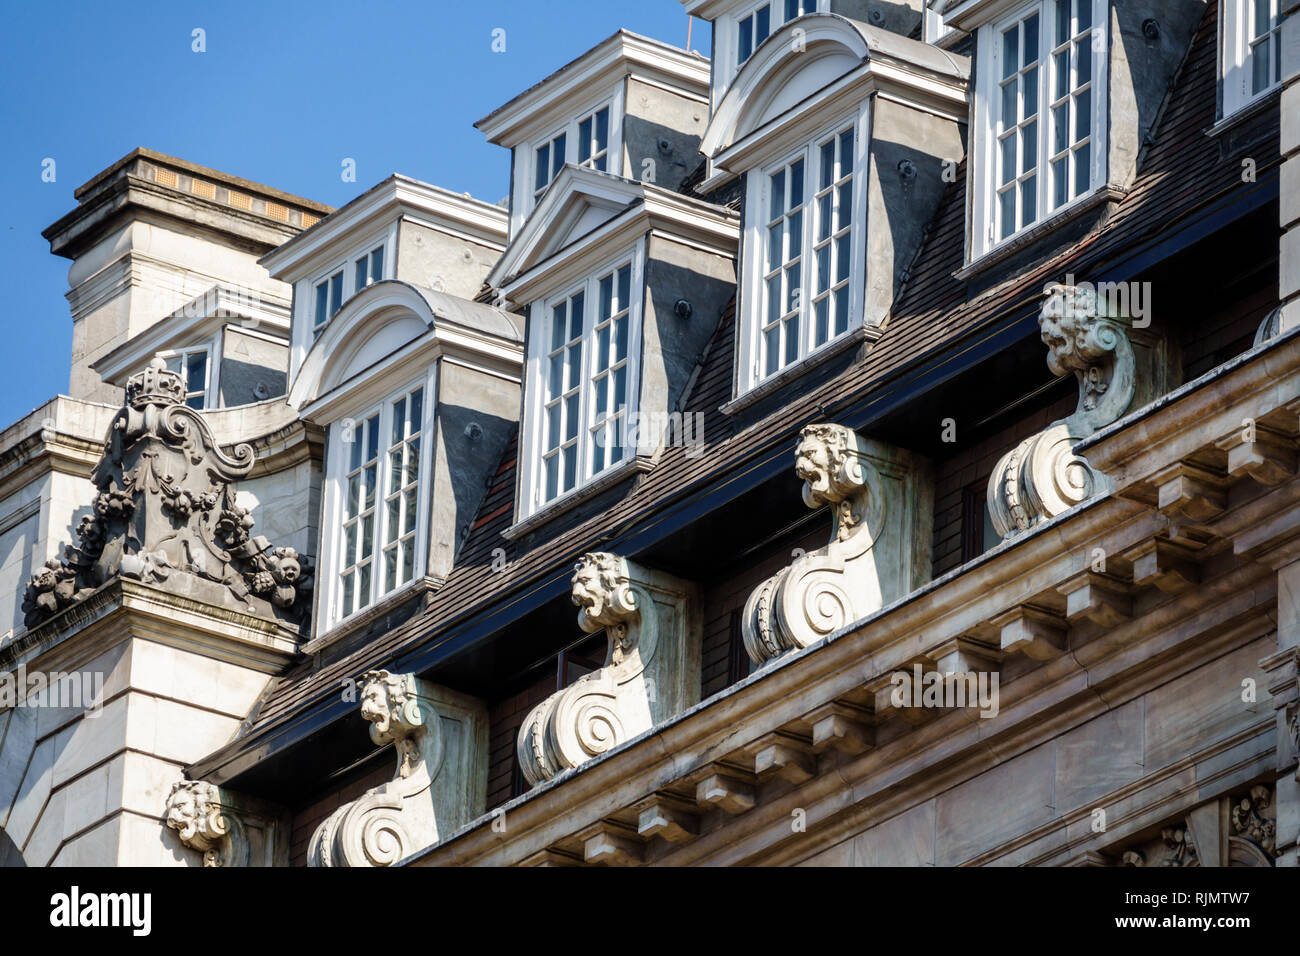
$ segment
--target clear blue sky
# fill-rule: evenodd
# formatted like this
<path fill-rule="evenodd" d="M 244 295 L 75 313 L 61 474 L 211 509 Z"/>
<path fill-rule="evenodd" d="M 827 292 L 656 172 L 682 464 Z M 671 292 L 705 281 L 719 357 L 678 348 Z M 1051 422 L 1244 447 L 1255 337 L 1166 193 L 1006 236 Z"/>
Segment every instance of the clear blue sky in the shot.
<path fill-rule="evenodd" d="M 687 19 L 678 0 L 420 0 L 416 2 L 313 0 L 224 0 L 218 3 L 5 1 L 0 45 L 0 252 L 10 279 L 0 314 L 0 429 L 68 387 L 71 320 L 66 295 L 68 260 L 52 256 L 40 231 L 74 207 L 73 189 L 139 145 L 337 206 L 395 171 L 495 202 L 508 193 L 508 152 L 487 144 L 471 123 L 622 27 L 680 46 L 686 43 Z M 708 25 L 695 20 L 691 46 L 707 55 L 710 41 Z M 349 156 L 357 161 L 357 183 L 341 182 L 341 160 Z M 206 30 L 206 53 L 191 51 L 193 29 Z M 492 52 L 492 30 L 506 30 L 506 53 Z M 56 182 L 42 182 L 42 161 L 55 159 Z"/>

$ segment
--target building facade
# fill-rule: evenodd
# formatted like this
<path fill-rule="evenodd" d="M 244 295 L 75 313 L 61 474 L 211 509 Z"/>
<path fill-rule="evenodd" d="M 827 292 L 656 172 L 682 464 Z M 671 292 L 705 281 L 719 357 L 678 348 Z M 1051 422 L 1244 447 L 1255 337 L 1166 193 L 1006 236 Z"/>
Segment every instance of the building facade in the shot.
<path fill-rule="evenodd" d="M 142 149 L 76 190 L 77 206 L 44 234 L 67 259 L 74 330 L 69 390 L 0 434 L 0 616 L 0 862 L 16 865 L 884 865 L 1297 866 L 1300 846 L 1300 18 L 1295 0 L 681 0 L 714 28 L 711 59 L 621 30 L 478 121 L 489 144 L 511 151 L 509 201 L 495 206 L 396 174 L 336 209 Z"/>

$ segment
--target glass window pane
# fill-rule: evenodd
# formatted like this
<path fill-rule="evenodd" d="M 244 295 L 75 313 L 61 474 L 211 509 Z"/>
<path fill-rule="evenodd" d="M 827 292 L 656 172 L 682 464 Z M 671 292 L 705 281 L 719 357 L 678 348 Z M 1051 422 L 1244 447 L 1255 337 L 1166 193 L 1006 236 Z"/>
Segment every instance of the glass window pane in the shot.
<path fill-rule="evenodd" d="M 577 433 L 579 414 L 579 394 L 575 393 L 565 399 L 565 440 L 569 441 L 576 437 Z"/>
<path fill-rule="evenodd" d="M 1075 0 L 1075 12 L 1076 18 L 1075 33 L 1079 33 L 1090 28 L 1092 24 L 1092 6 L 1093 0 Z"/>
<path fill-rule="evenodd" d="M 838 189 L 837 211 L 838 215 L 837 227 L 841 229 L 852 222 L 852 201 L 851 196 L 852 182 L 849 180 L 842 183 Z"/>
<path fill-rule="evenodd" d="M 792 260 L 798 258 L 802 251 L 802 213 L 794 213 L 788 218 L 789 228 L 789 235 L 787 253 L 787 259 Z"/>
<path fill-rule="evenodd" d="M 570 325 L 569 336 L 570 340 L 578 338 L 582 333 L 584 327 L 585 293 L 577 292 L 570 301 Z"/>
<path fill-rule="evenodd" d="M 372 461 L 378 457 L 378 416 L 376 415 L 369 418 L 366 422 L 366 461 Z"/>
<path fill-rule="evenodd" d="M 579 125 L 578 160 L 579 163 L 584 163 L 588 161 L 592 152 L 591 148 L 592 142 L 592 120 L 590 117 L 581 121 Z"/>
<path fill-rule="evenodd" d="M 1038 69 L 1036 67 L 1027 71 L 1022 79 L 1024 99 L 1023 116 L 1027 117 L 1037 114 L 1038 110 Z"/>
<path fill-rule="evenodd" d="M 833 139 L 823 144 L 820 149 L 820 189 L 827 189 L 834 180 L 835 142 Z"/>
<path fill-rule="evenodd" d="M 845 281 L 849 276 L 849 269 L 851 262 L 850 243 L 851 233 L 846 233 L 837 240 L 836 259 L 837 257 L 836 282 Z"/>
<path fill-rule="evenodd" d="M 608 147 L 608 136 L 609 114 L 608 108 L 602 108 L 596 115 L 595 147 L 597 152 L 602 152 Z"/>
<path fill-rule="evenodd" d="M 374 513 L 365 516 L 362 520 L 362 526 L 360 542 L 361 552 L 361 556 L 363 560 L 372 554 L 374 542 Z"/>
<path fill-rule="evenodd" d="M 1058 46 L 1064 43 L 1070 36 L 1070 0 L 1056 0 L 1055 7 L 1055 45 Z"/>
<path fill-rule="evenodd" d="M 1068 185 L 1068 157 L 1063 157 L 1052 164 L 1053 192 L 1052 200 L 1054 209 L 1063 205 L 1069 200 Z"/>
<path fill-rule="evenodd" d="M 840 290 L 835 293 L 836 304 L 835 315 L 835 335 L 843 334 L 848 328 L 848 314 L 849 290 L 847 287 Z"/>
<path fill-rule="evenodd" d="M 1013 132 L 1001 141 L 1000 146 L 1001 159 L 1000 164 L 1001 173 L 999 181 L 999 185 L 1006 185 L 1014 178 L 1016 167 L 1016 134 Z"/>
<path fill-rule="evenodd" d="M 1014 128 L 1018 122 L 1018 109 L 1017 82 L 1013 79 L 1001 87 L 1001 121 L 1003 130 Z"/>
<path fill-rule="evenodd" d="M 1055 107 L 1052 112 L 1052 154 L 1059 154 L 1069 146 L 1068 125 L 1069 107 L 1068 102 Z"/>
<path fill-rule="evenodd" d="M 1036 201 L 1037 175 L 1026 178 L 1020 185 L 1021 195 L 1022 221 L 1027 225 L 1037 220 Z"/>
<path fill-rule="evenodd" d="M 770 32 L 770 6 L 764 5 L 757 10 L 755 14 L 755 45 L 759 44 L 769 36 Z"/>
<path fill-rule="evenodd" d="M 397 585 L 397 567 L 398 549 L 394 547 L 385 552 L 384 559 L 384 587 L 385 593 L 393 591 Z"/>
<path fill-rule="evenodd" d="M 566 491 L 574 487 L 576 480 L 576 446 L 570 446 L 561 452 L 564 460 L 564 488 Z"/>
<path fill-rule="evenodd" d="M 1265 42 L 1254 48 L 1250 57 L 1252 78 L 1251 83 L 1252 94 L 1260 93 L 1270 85 L 1268 46 Z"/>
<path fill-rule="evenodd" d="M 801 158 L 790 167 L 790 194 L 789 209 L 795 209 L 803 203 L 804 163 Z"/>
<path fill-rule="evenodd" d="M 840 176 L 850 175 L 854 168 L 854 131 L 851 127 L 840 134 Z"/>
<path fill-rule="evenodd" d="M 316 286 L 315 309 L 315 326 L 321 326 L 326 322 L 329 316 L 328 309 L 328 287 L 326 282 L 322 282 Z"/>
<path fill-rule="evenodd" d="M 1075 100 L 1075 125 L 1074 138 L 1076 142 L 1087 137 L 1090 133 L 1091 119 L 1091 90 L 1087 90 L 1077 96 Z"/>
<path fill-rule="evenodd" d="M 343 273 L 340 271 L 331 278 L 331 316 L 337 312 L 341 306 L 342 302 L 343 278 Z"/>
<path fill-rule="evenodd" d="M 551 180 L 561 170 L 565 163 L 566 159 L 566 144 L 567 134 L 561 134 L 552 141 L 551 148 Z"/>
<path fill-rule="evenodd" d="M 1038 58 L 1039 30 L 1039 16 L 1035 13 L 1024 21 L 1023 30 L 1023 40 L 1024 54 L 1022 60 L 1023 65 L 1028 65 L 1036 62 Z"/>
<path fill-rule="evenodd" d="M 1053 58 L 1053 100 L 1058 100 L 1065 96 L 1069 90 L 1069 52 L 1068 48 L 1055 54 Z"/>
<path fill-rule="evenodd" d="M 737 60 L 738 64 L 743 64 L 752 53 L 752 17 L 746 17 L 739 22 L 738 29 L 738 53 Z"/>
<path fill-rule="evenodd" d="M 383 265 L 384 249 L 381 247 L 371 252 L 370 281 L 378 281 L 382 279 L 383 275 Z"/>
<path fill-rule="evenodd" d="M 1035 167 L 1037 163 L 1037 121 L 1027 123 L 1021 132 L 1021 150 L 1022 154 L 1021 165 L 1021 174 L 1027 172 Z"/>
<path fill-rule="evenodd" d="M 359 568 L 359 578 L 357 590 L 357 605 L 358 609 L 369 605 L 371 598 L 371 564 L 367 563 Z"/>
<path fill-rule="evenodd" d="M 771 175 L 770 182 L 769 220 L 778 219 L 784 211 L 785 207 L 784 186 L 785 174 L 783 170 Z"/>
<path fill-rule="evenodd" d="M 610 317 L 613 313 L 613 289 L 614 277 L 612 273 L 603 277 L 599 281 L 599 306 L 598 321 L 602 321 Z"/>
<path fill-rule="evenodd" d="M 618 273 L 618 307 L 620 311 L 629 308 L 630 302 L 630 264 L 621 268 Z"/>
<path fill-rule="evenodd" d="M 367 272 L 368 256 L 363 256 L 354 262 L 354 292 L 361 291 L 367 284 Z"/>
<path fill-rule="evenodd" d="M 1074 194 L 1077 198 L 1090 188 L 1090 145 L 1085 145 L 1076 150 L 1074 155 L 1075 171 L 1075 187 Z"/>
<path fill-rule="evenodd" d="M 545 496 L 547 500 L 554 498 L 558 493 L 558 455 L 553 455 L 545 460 Z"/>
<path fill-rule="evenodd" d="M 1016 229 L 1015 217 L 1015 188 L 1009 188 L 1002 193 L 999 198 L 1001 221 L 1000 238 L 1008 238 Z"/>
<path fill-rule="evenodd" d="M 620 361 L 628 356 L 628 319 L 625 317 L 615 321 L 615 361 Z"/>
<path fill-rule="evenodd" d="M 536 162 L 534 191 L 539 191 L 547 185 L 550 172 L 549 159 L 549 144 L 539 147 L 536 151 Z"/>
<path fill-rule="evenodd" d="M 1013 76 L 1019 70 L 1018 50 L 1019 46 L 1018 37 L 1018 26 L 1013 26 L 1003 32 L 1001 74 L 1003 79 Z"/>
<path fill-rule="evenodd" d="M 1090 82 L 1092 73 L 1092 59 L 1090 39 L 1085 37 L 1075 42 L 1075 54 L 1076 76 L 1075 87 L 1080 87 Z"/>

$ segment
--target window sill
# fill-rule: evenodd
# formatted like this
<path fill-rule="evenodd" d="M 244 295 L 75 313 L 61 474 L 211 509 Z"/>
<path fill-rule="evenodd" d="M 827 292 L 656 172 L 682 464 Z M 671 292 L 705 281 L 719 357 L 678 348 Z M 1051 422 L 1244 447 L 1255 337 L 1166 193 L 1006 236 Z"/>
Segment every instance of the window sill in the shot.
<path fill-rule="evenodd" d="M 369 607 L 333 625 L 330 630 L 310 640 L 300 648 L 301 653 L 309 655 L 320 651 L 363 629 L 396 608 L 422 593 L 430 593 L 437 590 L 445 583 L 443 579 L 425 576 L 413 580 L 391 592 Z"/>
<path fill-rule="evenodd" d="M 621 482 L 632 474 L 648 472 L 655 466 L 653 460 L 645 455 L 636 455 L 568 494 L 544 505 L 540 509 L 501 532 L 505 539 L 513 541 L 534 530 L 599 493 Z"/>
<path fill-rule="evenodd" d="M 719 407 L 719 411 L 726 415 L 732 415 L 750 406 L 779 390 L 791 381 L 805 374 L 812 369 L 848 349 L 864 342 L 875 342 L 883 332 L 882 328 L 873 326 L 854 329 L 808 355 Z"/>
<path fill-rule="evenodd" d="M 1119 201 L 1127 194 L 1127 190 L 1112 186 L 1104 186 L 1083 198 L 1074 200 L 1031 228 L 1016 235 L 974 259 L 952 274 L 957 280 L 965 281 L 1030 246 L 1068 221 L 1108 202 Z"/>
<path fill-rule="evenodd" d="M 1252 101 L 1220 119 L 1204 131 L 1207 136 L 1216 137 L 1228 130 L 1280 104 L 1281 87 L 1277 86 L 1260 95 Z"/>

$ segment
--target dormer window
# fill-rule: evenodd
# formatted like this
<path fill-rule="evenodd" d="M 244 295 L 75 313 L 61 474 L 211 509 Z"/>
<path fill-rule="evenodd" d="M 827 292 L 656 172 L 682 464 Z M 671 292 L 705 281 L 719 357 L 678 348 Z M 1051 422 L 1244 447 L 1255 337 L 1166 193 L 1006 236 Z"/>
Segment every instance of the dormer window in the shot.
<path fill-rule="evenodd" d="M 337 586 L 331 592 L 330 620 L 339 622 L 410 582 L 416 574 L 423 466 L 421 439 L 426 427 L 423 383 L 398 393 L 356 419 L 344 418 L 337 425 L 340 466 L 335 471 L 339 504 L 337 535 Z"/>
<path fill-rule="evenodd" d="M 577 117 L 562 131 L 552 135 L 534 149 L 532 205 L 536 204 L 565 165 L 572 164 L 610 172 L 610 106 L 607 104 Z"/>
<path fill-rule="evenodd" d="M 629 403 L 630 341 L 636 338 L 632 330 L 632 263 L 628 261 L 602 271 L 546 306 L 544 320 L 533 327 L 544 340 L 538 352 L 544 356 L 544 393 L 540 421 L 531 424 L 541 429 L 540 456 L 536 497 L 538 507 L 574 490 L 582 483 L 596 477 L 624 459 Z"/>
<path fill-rule="evenodd" d="M 385 278 L 386 241 L 373 246 L 366 252 L 348 261 L 314 283 L 312 337 L 317 337 L 325 326 L 344 305 L 348 297 Z M 345 296 L 345 289 L 350 291 Z"/>
<path fill-rule="evenodd" d="M 1281 80 L 1281 27 L 1280 0 L 1222 0 L 1223 21 L 1223 114 L 1227 117 L 1248 105 L 1279 85 Z"/>
<path fill-rule="evenodd" d="M 761 232 L 751 228 L 752 248 L 762 248 L 763 269 L 758 286 L 752 290 L 760 307 L 743 313 L 757 317 L 756 367 L 749 385 L 770 377 L 849 331 L 852 311 L 852 288 L 860 283 L 855 262 L 853 224 L 858 218 L 854 184 L 861 144 L 852 121 L 832 128 L 763 173 L 758 207 L 767 211 Z"/>
<path fill-rule="evenodd" d="M 974 174 L 980 183 L 975 217 L 977 250 L 984 253 L 1096 190 L 1105 180 L 1105 155 L 1098 146 L 1104 131 L 1104 99 L 1098 92 L 1097 78 L 1105 72 L 1105 0 L 1039 0 L 981 29 L 981 50 L 987 54 L 980 81 L 977 117 L 984 144 L 977 156 Z"/>

